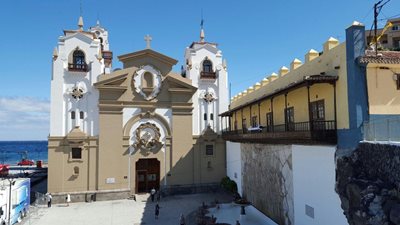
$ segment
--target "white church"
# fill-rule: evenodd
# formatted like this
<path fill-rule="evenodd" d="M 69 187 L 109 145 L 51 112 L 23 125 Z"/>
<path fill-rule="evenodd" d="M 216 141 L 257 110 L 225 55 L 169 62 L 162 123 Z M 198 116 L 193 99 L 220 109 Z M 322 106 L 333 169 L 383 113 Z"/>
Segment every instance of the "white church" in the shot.
<path fill-rule="evenodd" d="M 48 179 L 48 191 L 61 200 L 65 194 L 70 194 L 73 201 L 83 201 L 89 196 L 98 200 L 124 198 L 135 193 L 146 192 L 154 188 L 172 192 L 180 187 L 195 188 L 210 187 L 218 184 L 226 174 L 226 143 L 221 137 L 222 124 L 217 116 L 228 109 L 228 76 L 226 62 L 216 43 L 207 42 L 202 27 L 199 41 L 193 43 L 185 49 L 185 60 L 182 71 L 177 73 L 172 70 L 177 63 L 175 59 L 151 49 L 151 36 L 146 36 L 146 49 L 117 56 L 124 68 L 112 69 L 113 54 L 110 48 L 109 32 L 98 23 L 89 29 L 84 29 L 83 18 L 80 16 L 77 30 L 64 30 L 63 36 L 59 37 L 57 45 L 54 50 L 51 83 L 51 108 L 50 131 L 48 149 L 49 164 Z"/>

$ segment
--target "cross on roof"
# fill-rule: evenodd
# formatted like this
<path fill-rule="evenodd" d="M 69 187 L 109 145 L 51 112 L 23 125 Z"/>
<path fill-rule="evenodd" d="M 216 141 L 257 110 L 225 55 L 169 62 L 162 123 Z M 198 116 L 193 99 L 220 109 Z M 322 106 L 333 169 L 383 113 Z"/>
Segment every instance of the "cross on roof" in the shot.
<path fill-rule="evenodd" d="M 147 34 L 144 38 L 144 39 L 146 42 L 146 49 L 150 49 L 151 48 L 150 45 L 151 40 L 152 42 L 152 37 L 151 36 Z"/>

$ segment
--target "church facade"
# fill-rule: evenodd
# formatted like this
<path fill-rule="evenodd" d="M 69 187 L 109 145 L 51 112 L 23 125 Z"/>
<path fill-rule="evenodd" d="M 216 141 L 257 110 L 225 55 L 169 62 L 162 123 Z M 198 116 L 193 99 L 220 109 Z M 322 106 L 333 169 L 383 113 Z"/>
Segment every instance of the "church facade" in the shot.
<path fill-rule="evenodd" d="M 226 173 L 226 150 L 225 143 L 220 134 L 222 128 L 217 116 L 228 109 L 227 66 L 216 43 L 205 42 L 202 28 L 199 42 L 193 42 L 185 51 L 185 65 L 180 73 L 173 72 L 172 68 L 178 61 L 151 49 L 149 36 L 146 37 L 147 45 L 146 49 L 118 56 L 123 65 L 122 69 L 112 69 L 112 53 L 109 48 L 108 33 L 99 23 L 87 31 L 83 30 L 83 21 L 80 17 L 77 30 L 65 30 L 64 35 L 59 38 L 57 47 L 54 51 L 51 86 L 51 115 L 48 154 L 49 159 L 48 190 L 56 196 L 62 196 L 68 193 L 78 201 L 90 195 L 100 199 L 109 199 L 122 198 L 134 193 L 148 192 L 151 188 L 170 190 L 176 187 L 195 187 L 219 183 Z"/>

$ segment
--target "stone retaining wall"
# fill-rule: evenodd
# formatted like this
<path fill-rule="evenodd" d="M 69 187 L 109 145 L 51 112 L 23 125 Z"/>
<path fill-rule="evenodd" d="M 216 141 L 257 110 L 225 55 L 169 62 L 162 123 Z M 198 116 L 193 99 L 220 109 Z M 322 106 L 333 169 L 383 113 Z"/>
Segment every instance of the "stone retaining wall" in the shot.
<path fill-rule="evenodd" d="M 283 225 L 290 225 L 294 224 L 293 183 L 292 160 L 292 152 L 291 145 L 275 145 L 257 144 L 241 143 L 241 150 L 243 197 L 252 203 L 252 205 L 262 212 L 277 223 Z"/>
<path fill-rule="evenodd" d="M 345 214 L 350 225 L 400 225 L 400 146 L 384 144 L 361 143 L 351 155 L 337 158 L 337 179 L 336 190 L 339 194 Z"/>

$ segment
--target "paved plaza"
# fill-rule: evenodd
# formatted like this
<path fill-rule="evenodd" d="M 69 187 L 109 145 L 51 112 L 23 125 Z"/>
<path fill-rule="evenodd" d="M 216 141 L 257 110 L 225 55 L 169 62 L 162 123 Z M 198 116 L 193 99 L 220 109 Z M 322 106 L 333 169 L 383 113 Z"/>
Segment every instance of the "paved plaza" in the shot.
<path fill-rule="evenodd" d="M 89 203 L 84 202 L 72 203 L 68 206 L 65 204 L 57 204 L 48 209 L 46 206 L 31 207 L 31 211 L 28 217 L 23 220 L 22 225 L 101 225 L 179 225 L 180 214 L 183 213 L 187 220 L 187 225 L 196 225 L 195 212 L 203 203 L 209 204 L 217 199 L 220 202 L 230 202 L 231 196 L 222 193 L 214 194 L 209 193 L 207 194 L 177 195 L 164 198 L 159 202 L 160 208 L 159 220 L 155 220 L 155 208 L 156 202 L 151 202 L 149 195 L 137 195 L 136 201 L 127 199 L 111 201 L 101 201 Z M 226 223 L 235 225 L 236 219 L 240 221 L 241 225 L 277 225 L 250 205 L 246 209 L 246 216 L 240 216 L 240 206 L 230 203 L 225 204 L 220 204 L 220 208 L 210 208 L 208 216 L 212 215 L 216 217 L 218 223 Z"/>
<path fill-rule="evenodd" d="M 201 206 L 203 201 L 208 204 L 216 199 L 221 202 L 229 201 L 231 197 L 225 194 L 203 194 L 183 195 L 171 196 L 161 199 L 160 204 L 160 213 L 158 221 L 154 215 L 156 202 L 151 202 L 148 195 L 137 195 L 136 201 L 127 199 L 111 201 L 100 201 L 89 203 L 82 202 L 76 203 L 72 203 L 68 206 L 61 204 L 54 205 L 50 208 L 43 206 L 37 207 L 31 207 L 31 214 L 26 218 L 24 218 L 23 225 L 89 225 L 93 224 L 98 225 L 150 225 L 154 224 L 171 225 L 175 225 L 179 224 L 179 219 L 181 212 L 186 216 L 190 214 Z"/>

